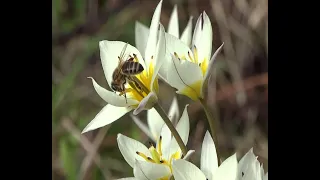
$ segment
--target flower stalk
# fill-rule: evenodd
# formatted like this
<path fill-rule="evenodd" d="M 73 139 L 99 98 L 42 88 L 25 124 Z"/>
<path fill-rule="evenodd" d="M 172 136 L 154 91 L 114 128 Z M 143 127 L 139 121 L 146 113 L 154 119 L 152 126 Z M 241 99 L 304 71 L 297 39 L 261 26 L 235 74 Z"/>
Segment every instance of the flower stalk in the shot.
<path fill-rule="evenodd" d="M 208 122 L 210 127 L 211 134 L 213 138 L 214 142 L 217 146 L 216 150 L 217 154 L 218 162 L 219 167 L 221 164 L 220 157 L 221 157 L 219 152 L 218 143 L 217 134 L 216 136 L 217 128 L 219 123 L 217 119 L 213 117 L 213 116 L 209 109 L 208 105 L 207 105 L 205 100 L 201 98 L 199 98 L 199 100 L 204 110 L 207 117 Z"/>
<path fill-rule="evenodd" d="M 187 149 L 181 138 L 179 134 L 175 128 L 172 123 L 163 109 L 160 105 L 161 104 L 157 103 L 154 106 L 155 110 L 157 111 L 164 121 L 165 123 L 168 127 L 171 132 L 176 140 L 183 154 L 184 157 L 187 153 Z"/>
<path fill-rule="evenodd" d="M 155 111 L 156 110 L 162 118 L 176 140 L 184 156 L 187 154 L 187 149 L 181 138 L 179 134 L 173 125 L 171 121 L 163 109 L 158 102 L 154 104 Z M 139 79 L 134 76 L 132 77 L 135 82 L 138 83 L 142 90 L 148 94 L 149 92 L 148 88 L 144 86 L 144 84 L 139 81 Z"/>

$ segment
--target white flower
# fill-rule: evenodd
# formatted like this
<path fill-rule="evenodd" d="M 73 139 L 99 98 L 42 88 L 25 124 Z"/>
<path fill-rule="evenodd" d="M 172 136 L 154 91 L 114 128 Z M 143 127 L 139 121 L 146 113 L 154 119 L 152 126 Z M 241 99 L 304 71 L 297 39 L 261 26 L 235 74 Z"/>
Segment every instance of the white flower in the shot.
<path fill-rule="evenodd" d="M 148 90 L 148 92 L 138 90 L 132 87 L 128 83 L 126 86 L 126 91 L 127 101 L 123 95 L 116 94 L 114 91 L 109 91 L 97 84 L 95 80 L 91 77 L 94 88 L 100 97 L 108 103 L 85 128 L 82 133 L 96 129 L 109 124 L 120 118 L 128 112 L 135 109 L 134 114 L 137 114 L 143 110 L 152 108 L 152 107 L 157 100 L 157 95 L 159 90 L 158 85 L 158 72 L 163 62 L 162 59 L 165 54 L 165 45 L 164 28 L 160 23 L 160 32 L 159 29 L 159 23 L 162 1 L 160 1 L 155 10 L 150 27 L 150 34 L 147 41 L 144 58 L 143 58 L 137 49 L 129 44 L 127 46 L 124 59 L 127 60 L 131 56 L 144 67 L 144 71 L 136 76 Z M 104 73 L 109 86 L 111 88 L 112 75 L 118 64 L 118 58 L 126 43 L 119 41 L 109 41 L 105 40 L 99 42 L 100 53 L 101 61 Z"/>
<path fill-rule="evenodd" d="M 131 116 L 133 120 L 144 133 L 155 142 L 160 135 L 162 126 L 164 125 L 164 121 L 163 120 L 156 110 L 153 108 L 147 111 L 147 120 L 148 126 L 147 126 L 136 116 L 131 115 Z M 168 116 L 172 123 L 173 123 L 174 126 L 178 120 L 180 116 L 177 98 L 175 96 L 172 102 L 168 114 Z"/>
<path fill-rule="evenodd" d="M 167 59 L 166 66 L 163 66 L 159 72 L 162 78 L 165 78 L 165 81 L 173 87 L 177 89 L 177 93 L 185 95 L 194 100 L 205 97 L 203 92 L 206 88 L 213 62 L 220 51 L 223 45 L 223 43 L 211 57 L 212 45 L 212 30 L 211 23 L 209 18 L 205 12 L 203 12 L 198 19 L 196 25 L 193 36 L 192 43 L 192 47 L 190 50 L 189 46 L 174 36 L 166 33 L 166 45 Z"/>
<path fill-rule="evenodd" d="M 143 24 L 137 21 L 136 20 L 135 29 L 135 41 L 137 49 L 143 54 L 146 46 L 147 45 L 147 41 L 149 34 L 149 28 Z M 167 33 L 168 33 L 178 38 L 179 38 L 179 22 L 177 9 L 177 5 L 175 5 L 170 17 Z M 184 42 L 185 44 L 189 45 L 191 44 L 192 32 L 192 20 L 193 18 L 192 15 L 189 19 L 188 23 L 183 32 L 180 38 L 180 40 Z"/>
<path fill-rule="evenodd" d="M 239 172 L 238 176 L 240 180 L 268 180 L 268 173 L 264 174 L 264 170 L 262 165 L 260 165 L 259 160 L 258 162 L 257 158 L 253 152 L 253 148 L 251 148 L 241 159 L 239 162 Z"/>
<path fill-rule="evenodd" d="M 160 137 L 157 138 L 157 142 L 156 146 L 151 145 L 149 149 L 144 145 L 138 141 L 135 140 L 121 134 L 118 134 L 117 140 L 120 151 L 127 162 L 134 170 L 134 174 L 135 178 L 142 180 L 152 179 L 152 180 L 161 178 L 161 180 L 169 179 L 172 174 L 172 160 L 179 159 L 183 156 L 180 148 L 174 137 L 172 137 L 170 131 L 165 124 L 162 128 Z M 187 144 L 189 133 L 189 119 L 186 106 L 182 115 L 176 127 L 177 130 L 184 144 Z M 184 158 L 188 158 L 194 151 L 190 150 Z"/>
<path fill-rule="evenodd" d="M 170 34 L 175 37 L 178 38 L 189 47 L 191 45 L 192 33 L 192 21 L 193 17 L 191 16 L 189 19 L 188 23 L 183 32 L 180 38 L 179 33 L 179 22 L 177 9 L 177 5 L 175 5 L 170 17 L 167 33 Z M 135 40 L 137 48 L 141 51 L 142 53 L 145 48 L 147 44 L 147 39 L 149 34 L 149 30 L 148 27 L 137 21 L 136 23 L 135 30 Z M 164 63 L 161 67 L 159 71 L 159 76 L 162 80 L 167 81 L 167 73 L 166 73 L 169 67 L 168 63 Z M 166 54 L 167 58 L 163 58 L 163 60 L 165 60 L 171 58 L 171 55 L 168 53 Z"/>
<path fill-rule="evenodd" d="M 173 170 L 173 173 L 175 180 L 207 180 L 205 179 L 212 180 L 236 180 L 238 172 L 238 164 L 236 154 L 235 154 L 228 158 L 218 167 L 218 161 L 215 146 L 213 140 L 210 135 L 208 131 L 207 131 L 204 138 L 201 151 L 201 162 L 200 169 L 193 164 L 187 161 L 183 160 L 178 160 L 174 161 L 172 166 Z"/>

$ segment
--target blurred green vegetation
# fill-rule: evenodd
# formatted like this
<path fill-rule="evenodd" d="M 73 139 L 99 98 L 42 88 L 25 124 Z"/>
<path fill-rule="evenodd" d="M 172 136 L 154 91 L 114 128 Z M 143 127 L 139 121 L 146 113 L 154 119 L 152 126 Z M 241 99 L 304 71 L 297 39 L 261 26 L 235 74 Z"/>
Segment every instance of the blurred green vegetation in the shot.
<path fill-rule="evenodd" d="M 53 179 L 57 180 L 94 179 L 111 179 L 132 176 L 132 169 L 124 160 L 116 144 L 116 134 L 122 133 L 146 143 L 148 139 L 135 125 L 128 115 L 106 127 L 81 135 L 80 132 L 101 109 L 106 104 L 95 92 L 90 81 L 86 78 L 92 75 L 98 83 L 108 89 L 102 70 L 99 55 L 98 42 L 103 39 L 125 41 L 134 45 L 134 25 L 137 20 L 149 26 L 154 9 L 158 1 L 149 1 L 107 0 L 103 1 L 67 0 L 52 0 L 52 37 L 53 41 L 52 48 L 53 57 L 52 68 L 53 73 L 52 86 L 52 165 Z M 256 139 L 263 141 L 263 147 L 260 154 L 264 159 L 264 164 L 268 163 L 264 144 L 267 139 L 267 134 L 260 132 L 266 132 L 267 124 L 267 116 L 262 116 L 250 123 L 242 118 L 241 113 L 253 107 L 263 110 L 267 108 L 267 101 L 266 106 L 248 101 L 248 105 L 234 105 L 234 100 L 228 99 L 219 103 L 221 120 L 225 125 L 220 135 L 222 144 L 218 145 L 225 150 L 225 156 L 230 155 L 229 152 L 236 150 L 243 153 L 255 143 Z M 178 3 L 178 7 L 180 23 L 180 31 L 184 28 L 190 15 L 194 16 L 194 24 L 200 11 L 206 10 L 213 22 L 213 26 L 219 25 L 219 19 L 215 18 L 208 1 L 200 0 L 193 4 L 188 1 L 164 1 L 161 20 L 166 27 L 174 3 Z M 187 103 L 191 103 L 190 119 L 192 126 L 189 142 L 201 142 L 204 132 L 203 128 L 208 127 L 199 104 L 195 103 L 184 97 L 179 96 L 180 110 Z M 175 91 L 163 84 L 161 88 L 161 100 L 167 110 Z M 230 84 L 234 80 L 230 80 L 231 72 L 227 72 L 224 76 L 218 77 L 216 85 L 218 87 Z M 246 23 L 244 27 L 248 26 L 253 37 L 256 33 L 260 37 L 266 37 L 266 32 L 257 32 Z M 252 64 L 253 60 L 249 59 L 241 67 L 241 71 L 246 68 L 257 69 L 246 64 Z M 249 74 L 242 73 L 243 77 L 250 76 L 255 76 L 265 72 L 253 71 Z M 264 99 L 265 94 L 261 93 L 252 96 L 256 100 Z M 221 44 L 215 42 L 221 40 L 218 34 L 213 34 L 216 36 L 214 45 Z M 254 47 L 256 42 L 261 43 L 260 40 L 253 39 L 250 46 Z M 236 109 L 233 116 L 229 116 L 230 113 L 224 110 Z M 222 60 L 216 65 L 223 68 L 226 64 Z M 247 136 L 254 137 L 252 141 L 244 142 Z M 199 148 L 199 143 L 190 143 L 192 147 Z M 95 147 L 98 147 L 97 153 L 93 157 L 87 157 L 96 152 Z M 241 128 L 241 133 L 236 134 L 237 128 Z M 263 63 L 268 59 L 261 58 Z M 263 125 L 255 123 L 261 121 Z M 214 31 L 220 31 L 214 27 Z M 241 123 L 245 122 L 244 128 Z M 234 136 L 240 137 L 235 140 Z M 266 17 L 260 21 L 265 21 Z M 238 46 L 237 41 L 234 46 Z M 140 115 L 144 118 L 145 114 Z M 248 98 L 252 97 L 248 94 Z"/>

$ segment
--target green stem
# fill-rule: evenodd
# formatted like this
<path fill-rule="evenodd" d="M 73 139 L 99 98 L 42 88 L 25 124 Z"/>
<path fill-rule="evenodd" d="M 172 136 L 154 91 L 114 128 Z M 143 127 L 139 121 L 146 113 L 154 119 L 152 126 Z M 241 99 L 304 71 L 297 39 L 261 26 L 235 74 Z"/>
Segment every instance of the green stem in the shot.
<path fill-rule="evenodd" d="M 181 149 L 184 156 L 187 154 L 187 149 L 180 136 L 170 120 L 167 115 L 163 109 L 159 104 L 160 103 L 156 103 L 154 106 L 154 107 L 159 114 L 161 116 L 165 123 L 168 127 L 171 132 L 176 140 L 180 148 Z"/>
<path fill-rule="evenodd" d="M 220 158 L 221 157 L 219 151 L 218 145 L 218 141 L 216 133 L 218 129 L 219 125 L 219 123 L 217 119 L 213 117 L 212 113 L 210 112 L 209 108 L 206 103 L 204 99 L 200 98 L 199 100 L 202 105 L 203 108 L 207 117 L 208 122 L 210 127 L 211 133 L 212 136 L 216 147 L 217 156 L 218 160 L 218 165 L 220 166 L 221 163 Z"/>
<path fill-rule="evenodd" d="M 168 127 L 171 132 L 176 140 L 184 156 L 187 154 L 187 149 L 181 138 L 179 134 L 175 128 L 172 123 L 163 109 L 159 104 L 158 101 L 154 106 L 154 107 L 159 114 L 161 116 L 165 123 Z M 146 94 L 150 93 L 150 90 L 141 82 L 140 81 L 137 77 L 133 76 L 131 78 L 137 83 L 138 83 L 141 88 Z"/>

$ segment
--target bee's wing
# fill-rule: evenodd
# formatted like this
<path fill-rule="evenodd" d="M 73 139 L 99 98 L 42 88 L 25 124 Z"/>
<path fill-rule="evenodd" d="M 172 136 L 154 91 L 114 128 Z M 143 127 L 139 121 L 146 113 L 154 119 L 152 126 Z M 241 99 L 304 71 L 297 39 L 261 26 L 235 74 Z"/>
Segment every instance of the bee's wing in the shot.
<path fill-rule="evenodd" d="M 128 44 L 128 41 L 124 46 L 119 56 L 119 58 L 122 62 L 124 60 L 123 57 L 124 59 L 126 49 Z"/>

